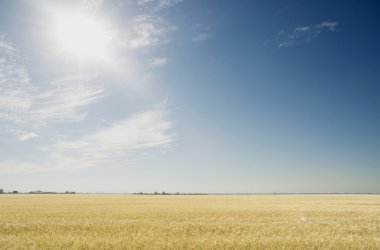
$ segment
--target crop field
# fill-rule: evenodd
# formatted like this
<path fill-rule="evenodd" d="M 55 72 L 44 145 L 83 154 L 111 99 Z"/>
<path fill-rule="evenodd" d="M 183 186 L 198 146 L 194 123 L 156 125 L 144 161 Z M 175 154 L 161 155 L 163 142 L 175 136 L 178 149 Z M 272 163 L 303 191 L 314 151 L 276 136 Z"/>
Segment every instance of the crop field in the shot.
<path fill-rule="evenodd" d="M 380 195 L 243 195 L 228 196 L 210 195 L 188 196 L 182 195 L 40 195 L 0 195 L 0 249 L 380 249 Z"/>

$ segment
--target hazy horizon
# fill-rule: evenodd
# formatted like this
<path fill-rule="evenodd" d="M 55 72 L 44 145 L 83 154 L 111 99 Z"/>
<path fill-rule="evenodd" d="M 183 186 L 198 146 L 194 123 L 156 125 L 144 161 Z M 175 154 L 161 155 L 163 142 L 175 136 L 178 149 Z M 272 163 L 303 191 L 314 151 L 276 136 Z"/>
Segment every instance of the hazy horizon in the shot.
<path fill-rule="evenodd" d="M 147 0 L 15 1 L 5 0 L 0 2 L 0 189 L 26 192 L 39 190 L 63 192 L 67 190 L 79 192 L 104 193 L 164 192 L 197 193 L 380 193 L 380 59 L 379 1 L 255 1 Z"/>

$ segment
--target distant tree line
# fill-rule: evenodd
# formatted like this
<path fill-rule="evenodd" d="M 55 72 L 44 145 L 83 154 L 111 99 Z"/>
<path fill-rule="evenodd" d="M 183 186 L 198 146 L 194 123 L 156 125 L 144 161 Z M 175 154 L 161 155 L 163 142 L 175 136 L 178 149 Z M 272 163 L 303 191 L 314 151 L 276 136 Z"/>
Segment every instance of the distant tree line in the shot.
<path fill-rule="evenodd" d="M 19 192 L 18 191 L 4 192 L 4 190 L 2 189 L 0 189 L 0 194 L 18 194 Z"/>
<path fill-rule="evenodd" d="M 148 193 L 150 192 L 146 193 L 144 192 L 132 193 L 135 195 L 207 195 L 207 193 L 182 193 L 178 192 L 172 193 L 168 193 L 164 191 L 162 192 L 158 192 Z"/>
<path fill-rule="evenodd" d="M 27 193 L 30 194 L 74 194 L 77 192 L 71 191 L 65 191 L 64 193 L 56 192 L 49 192 L 38 190 L 36 191 L 31 191 Z M 18 194 L 22 192 L 20 192 L 15 190 L 15 191 L 6 192 L 5 193 L 3 189 L 0 189 L 0 194 Z"/>

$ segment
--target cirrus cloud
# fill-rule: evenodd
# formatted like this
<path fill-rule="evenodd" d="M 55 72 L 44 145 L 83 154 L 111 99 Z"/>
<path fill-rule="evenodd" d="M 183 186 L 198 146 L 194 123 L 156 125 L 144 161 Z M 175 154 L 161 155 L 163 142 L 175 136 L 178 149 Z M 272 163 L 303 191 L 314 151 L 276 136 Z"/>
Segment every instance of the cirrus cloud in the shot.
<path fill-rule="evenodd" d="M 147 47 L 154 46 L 162 44 L 167 44 L 170 40 L 166 34 L 176 29 L 176 26 L 171 26 L 168 21 L 161 17 L 154 16 L 148 15 L 139 15 L 133 18 L 133 30 L 137 37 L 129 41 L 128 45 L 134 49 Z"/>
<path fill-rule="evenodd" d="M 325 21 L 318 24 L 307 26 L 300 26 L 295 28 L 290 32 L 280 31 L 277 36 L 275 40 L 279 48 L 288 47 L 303 43 L 309 42 L 313 40 L 325 32 L 331 32 L 335 31 L 340 22 L 335 21 L 331 22 L 332 21 Z"/>
<path fill-rule="evenodd" d="M 165 8 L 173 6 L 182 2 L 184 1 L 182 0 L 138 0 L 137 3 L 141 8 L 152 8 L 156 11 L 158 11 Z"/>
<path fill-rule="evenodd" d="M 163 106 L 138 113 L 124 120 L 115 122 L 109 126 L 90 133 L 75 139 L 67 139 L 58 141 L 43 151 L 47 158 L 38 163 L 33 163 L 18 161 L 14 161 L 0 162 L 0 174 L 23 173 L 34 172 L 71 170 L 94 167 L 106 164 L 125 164 L 142 154 L 152 151 L 157 151 L 161 152 L 170 148 L 176 139 L 176 134 L 172 133 L 173 124 L 168 120 L 166 111 Z"/>
<path fill-rule="evenodd" d="M 4 37 L 0 37 L 0 123 L 5 131 L 9 131 L 19 139 L 24 140 L 35 138 L 37 137 L 39 129 L 46 126 L 50 123 L 65 122 L 75 122 L 83 120 L 86 115 L 86 107 L 101 98 L 105 95 L 105 90 L 103 86 L 90 83 L 97 75 L 91 75 L 81 74 L 55 80 L 48 84 L 42 88 L 32 83 L 27 70 L 22 60 L 17 51 L 11 43 L 5 41 Z"/>

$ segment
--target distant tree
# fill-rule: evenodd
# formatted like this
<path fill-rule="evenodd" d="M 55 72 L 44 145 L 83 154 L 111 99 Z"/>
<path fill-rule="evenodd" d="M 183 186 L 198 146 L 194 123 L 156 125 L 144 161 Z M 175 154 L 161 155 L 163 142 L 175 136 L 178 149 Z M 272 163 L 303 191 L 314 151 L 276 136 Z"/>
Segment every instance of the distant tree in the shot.
<path fill-rule="evenodd" d="M 65 191 L 65 194 L 70 194 L 70 191 Z"/>
<path fill-rule="evenodd" d="M 4 193 L 2 188 L 1 190 L 0 188 L 0 194 L 3 194 Z"/>
<path fill-rule="evenodd" d="M 20 192 L 16 191 L 11 192 L 14 194 L 18 194 Z"/>

